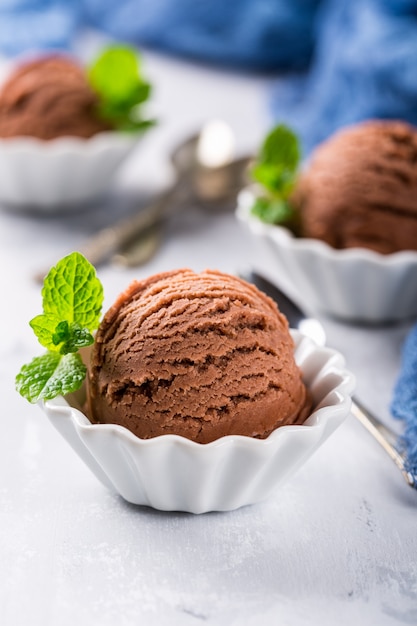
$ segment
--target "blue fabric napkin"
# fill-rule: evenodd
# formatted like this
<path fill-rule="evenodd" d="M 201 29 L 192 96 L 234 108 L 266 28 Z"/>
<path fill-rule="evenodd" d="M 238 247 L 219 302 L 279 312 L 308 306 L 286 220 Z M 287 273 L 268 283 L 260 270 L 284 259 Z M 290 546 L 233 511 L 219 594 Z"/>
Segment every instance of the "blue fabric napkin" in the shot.
<path fill-rule="evenodd" d="M 47 49 L 57 49 L 68 50 L 71 46 L 81 21 L 80 5 L 78 0 L 72 0 L 68 2 L 64 0 L 1 0 L 0 5 L 0 53 L 9 56 Z"/>
<path fill-rule="evenodd" d="M 311 55 L 313 44 L 314 14 L 321 0 L 219 0 L 198 1 L 194 0 L 98 0 L 82 0 L 84 14 L 91 24 L 118 38 L 193 58 L 225 65 L 232 65 L 247 69 L 291 69 L 306 67 Z"/>
<path fill-rule="evenodd" d="M 4 0 L 0 4 L 0 51 L 10 55 L 36 48 L 71 47 L 77 26 L 92 26 L 111 35 L 116 39 L 154 47 L 168 52 L 186 56 L 190 58 L 248 69 L 274 69 L 305 68 L 310 58 L 313 47 L 314 15 L 320 0 L 212 0 L 204 2 L 192 0 L 95 0 Z"/>
<path fill-rule="evenodd" d="M 417 476 L 417 323 L 408 335 L 404 344 L 402 355 L 402 365 L 399 377 L 394 388 L 393 396 L 391 406 L 391 412 L 394 417 L 403 421 L 405 426 L 404 434 L 400 441 L 401 445 L 406 453 L 407 460 L 406 469 Z"/>

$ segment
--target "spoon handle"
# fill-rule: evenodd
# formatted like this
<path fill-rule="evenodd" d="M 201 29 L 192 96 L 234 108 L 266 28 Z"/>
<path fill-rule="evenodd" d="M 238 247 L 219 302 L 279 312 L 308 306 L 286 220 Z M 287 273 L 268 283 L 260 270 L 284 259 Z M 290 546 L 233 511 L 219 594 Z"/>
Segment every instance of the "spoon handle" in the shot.
<path fill-rule="evenodd" d="M 128 246 L 148 231 L 153 229 L 173 207 L 177 205 L 190 195 L 189 180 L 183 175 L 175 181 L 167 190 L 163 192 L 152 202 L 137 212 L 116 222 L 112 225 L 101 229 L 89 238 L 77 249 L 96 267 L 107 262 L 123 248 Z M 39 271 L 33 276 L 36 282 L 42 283 L 48 271 Z"/>
<path fill-rule="evenodd" d="M 87 240 L 80 250 L 85 257 L 96 267 L 105 262 L 122 248 L 128 245 L 149 229 L 157 224 L 171 207 L 179 202 L 188 192 L 188 186 L 184 180 L 180 178 L 169 188 L 158 196 L 153 202 L 136 213 L 119 221 L 114 224 L 99 231 Z"/>
<path fill-rule="evenodd" d="M 351 412 L 377 441 L 383 448 L 398 467 L 407 483 L 412 487 L 416 487 L 416 477 L 405 469 L 405 459 L 398 451 L 395 446 L 396 442 L 396 435 L 372 414 L 354 397 L 352 400 Z"/>
<path fill-rule="evenodd" d="M 162 235 L 160 225 L 157 223 L 150 227 L 144 232 L 136 237 L 134 241 L 126 248 L 122 248 L 111 257 L 111 261 L 112 263 L 126 267 L 137 267 L 145 264 L 155 255 L 161 244 Z"/>

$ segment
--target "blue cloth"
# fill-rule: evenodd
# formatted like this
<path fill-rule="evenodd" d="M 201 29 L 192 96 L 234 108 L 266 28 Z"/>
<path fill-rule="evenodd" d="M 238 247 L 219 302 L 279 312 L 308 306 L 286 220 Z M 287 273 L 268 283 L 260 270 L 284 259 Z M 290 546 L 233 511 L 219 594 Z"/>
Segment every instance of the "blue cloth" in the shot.
<path fill-rule="evenodd" d="M 403 421 L 405 426 L 404 436 L 401 439 L 401 444 L 406 452 L 407 460 L 407 464 L 406 469 L 417 476 L 417 324 L 412 329 L 407 338 L 403 347 L 401 371 L 395 386 L 391 406 L 391 411 L 394 417 Z"/>
<path fill-rule="evenodd" d="M 315 56 L 310 70 L 305 76 L 278 84 L 272 95 L 271 104 L 274 118 L 285 121 L 299 132 L 306 157 L 316 145 L 340 127 L 369 118 L 404 119 L 417 125 L 417 0 L 326 0 L 321 7 L 317 23 Z"/>
<path fill-rule="evenodd" d="M 306 67 L 313 49 L 313 20 L 319 0 L 215 0 L 25 0 L 4 0 L 0 5 L 0 50 L 7 54 L 13 54 L 37 47 L 70 46 L 74 36 L 74 27 L 81 24 L 98 28 L 116 39 L 153 47 L 169 52 L 200 60 L 249 69 L 285 69 Z"/>
<path fill-rule="evenodd" d="M 0 0 L 0 53 L 11 56 L 23 53 L 47 49 L 59 49 L 66 50 L 70 48 L 81 22 L 80 6 L 77 0 L 67 2 L 66 0 Z"/>
<path fill-rule="evenodd" d="M 266 69 L 280 74 L 270 98 L 271 123 L 285 121 L 299 133 L 306 157 L 316 144 L 342 126 L 368 118 L 401 118 L 417 125 L 417 0 L 205 0 L 1 0 L 0 5 L 0 52 L 12 55 L 29 50 L 48 48 L 71 48 L 77 34 L 83 26 L 95 27 L 118 39 L 198 60 L 249 70 Z M 294 70 L 305 72 L 295 77 Z"/>
<path fill-rule="evenodd" d="M 320 0 L 202 0 L 125 0 L 119 1 L 83 0 L 85 14 L 90 23 L 111 34 L 116 38 L 151 46 L 195 59 L 247 68 L 284 69 L 305 67 L 310 58 L 313 46 L 313 18 Z"/>

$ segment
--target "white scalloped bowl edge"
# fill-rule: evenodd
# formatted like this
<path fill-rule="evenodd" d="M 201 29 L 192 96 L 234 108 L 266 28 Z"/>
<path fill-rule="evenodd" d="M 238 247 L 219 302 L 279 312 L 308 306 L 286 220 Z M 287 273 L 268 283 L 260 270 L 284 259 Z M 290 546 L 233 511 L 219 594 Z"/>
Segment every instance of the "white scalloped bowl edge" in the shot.
<path fill-rule="evenodd" d="M 322 241 L 306 238 L 296 238 L 287 228 L 266 224 L 250 213 L 256 193 L 251 189 L 245 189 L 239 194 L 236 215 L 239 220 L 246 225 L 255 237 L 268 246 L 273 253 L 276 265 L 272 270 L 277 275 L 284 273 L 296 289 L 315 309 L 342 319 L 375 323 L 403 320 L 417 315 L 417 252 L 406 251 L 385 255 L 361 248 L 337 250 Z"/>
<path fill-rule="evenodd" d="M 79 203 L 91 201 L 105 192 L 109 187 L 117 170 L 141 140 L 142 135 L 117 132 L 102 132 L 88 139 L 73 137 L 62 137 L 47 141 L 30 137 L 0 138 L 0 202 L 15 208 L 24 207 L 34 207 L 45 212 L 56 210 L 62 206 L 71 207 Z"/>
<path fill-rule="evenodd" d="M 101 482 L 131 503 L 168 511 L 182 511 L 194 513 L 231 510 L 263 500 L 299 468 L 344 420 L 349 413 L 355 378 L 346 368 L 341 354 L 328 348 L 319 346 L 297 331 L 291 331 L 295 342 L 295 358 L 302 371 L 304 380 L 313 398 L 315 408 L 303 425 L 284 426 L 277 429 L 266 439 L 262 440 L 243 436 L 226 436 L 208 444 L 199 444 L 177 435 L 166 435 L 146 440 L 139 439 L 124 427 L 108 424 L 91 424 L 85 415 L 61 397 L 41 404 L 51 422 Z"/>

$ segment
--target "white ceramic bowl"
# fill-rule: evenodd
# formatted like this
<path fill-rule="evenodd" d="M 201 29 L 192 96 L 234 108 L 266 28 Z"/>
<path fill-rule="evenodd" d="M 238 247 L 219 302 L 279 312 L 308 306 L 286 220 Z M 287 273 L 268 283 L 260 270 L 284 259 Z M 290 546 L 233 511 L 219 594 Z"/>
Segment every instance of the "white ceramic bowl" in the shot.
<path fill-rule="evenodd" d="M 38 211 L 51 212 L 65 208 L 76 208 L 78 203 L 86 203 L 98 197 L 108 189 L 118 168 L 129 155 L 141 139 L 141 135 L 115 132 L 102 132 L 88 139 L 73 137 L 62 137 L 46 141 L 31 137 L 0 138 L 0 203 L 17 208 L 34 208 Z"/>
<path fill-rule="evenodd" d="M 335 351 L 318 345 L 296 331 L 292 331 L 295 342 L 295 358 L 303 373 L 303 378 L 313 397 L 314 409 L 303 425 L 284 426 L 277 429 L 266 439 L 262 440 L 243 436 L 226 436 L 208 444 L 199 444 L 177 435 L 165 435 L 146 440 L 140 439 L 122 426 L 107 424 L 91 424 L 84 414 L 61 397 L 43 404 L 43 408 L 52 423 L 102 483 L 131 503 L 150 506 L 156 509 L 197 513 L 219 510 L 232 510 L 264 499 L 307 460 L 311 455 L 343 421 L 349 413 L 354 383 L 354 376 L 345 369 L 343 357 Z"/>
<path fill-rule="evenodd" d="M 267 268 L 278 276 L 283 274 L 305 300 L 309 302 L 312 308 L 345 320 L 378 323 L 402 320 L 417 316 L 417 252 L 407 251 L 386 255 L 360 248 L 337 250 L 319 240 L 304 238 L 297 238 L 287 229 L 279 226 L 266 224 L 250 213 L 255 197 L 254 191 L 248 188 L 241 192 L 238 199 L 237 216 L 263 245 L 267 245 L 273 254 L 274 267 Z"/>

